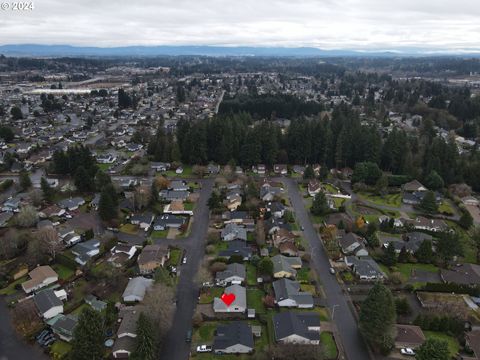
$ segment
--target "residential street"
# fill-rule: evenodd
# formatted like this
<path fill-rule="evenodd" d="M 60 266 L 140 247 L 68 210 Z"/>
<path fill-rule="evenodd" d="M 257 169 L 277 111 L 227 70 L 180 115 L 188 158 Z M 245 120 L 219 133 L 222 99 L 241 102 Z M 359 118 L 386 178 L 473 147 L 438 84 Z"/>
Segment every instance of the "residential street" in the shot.
<path fill-rule="evenodd" d="M 189 359 L 190 343 L 185 343 L 185 337 L 187 332 L 192 326 L 192 319 L 197 302 L 199 288 L 194 282 L 195 275 L 204 256 L 205 241 L 205 237 L 207 233 L 209 221 L 209 210 L 207 206 L 207 202 L 212 191 L 214 179 L 201 180 L 202 186 L 200 193 L 200 198 L 195 210 L 193 223 L 190 236 L 185 239 L 178 240 L 174 240 L 176 245 L 186 249 L 187 264 L 179 266 L 180 273 L 176 296 L 178 300 L 177 305 L 177 310 L 175 314 L 173 324 L 170 330 L 161 353 L 161 358 L 165 360 L 178 360 Z"/>
<path fill-rule="evenodd" d="M 332 322 L 335 323 L 341 338 L 341 341 L 345 349 L 348 360 L 369 360 L 370 358 L 367 348 L 358 330 L 357 323 L 350 309 L 341 287 L 334 276 L 329 273 L 329 260 L 318 235 L 311 222 L 307 211 L 305 208 L 302 197 L 298 190 L 296 180 L 289 178 L 281 178 L 280 180 L 285 184 L 299 225 L 304 227 L 304 235 L 310 245 L 312 258 L 311 265 L 321 280 L 327 299 L 327 303 L 330 311 L 334 312 Z"/>
<path fill-rule="evenodd" d="M 11 320 L 7 305 L 2 297 L 0 297 L 0 317 L 2 325 L 0 327 L 0 360 L 39 360 L 48 359 L 48 357 L 43 353 L 38 345 L 32 346 L 28 345 L 24 340 L 18 337 L 10 322 Z"/>

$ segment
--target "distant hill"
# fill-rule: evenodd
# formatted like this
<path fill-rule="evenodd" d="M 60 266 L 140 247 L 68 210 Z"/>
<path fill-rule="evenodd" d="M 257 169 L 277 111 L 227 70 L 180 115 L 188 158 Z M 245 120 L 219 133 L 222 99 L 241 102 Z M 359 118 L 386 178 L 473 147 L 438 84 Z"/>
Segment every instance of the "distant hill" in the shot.
<path fill-rule="evenodd" d="M 0 46 L 0 53 L 9 56 L 33 56 L 48 57 L 71 56 L 92 56 L 96 57 L 103 56 L 126 56 L 130 57 L 137 56 L 180 56 L 184 55 L 217 56 L 272 56 L 295 57 L 328 57 L 351 56 L 399 56 L 398 52 L 366 52 L 350 50 L 326 50 L 310 47 L 286 48 L 288 47 L 236 47 L 214 46 L 147 46 L 103 47 L 79 47 L 67 45 L 49 45 L 27 44 L 20 44 L 18 45 L 4 45 Z"/>

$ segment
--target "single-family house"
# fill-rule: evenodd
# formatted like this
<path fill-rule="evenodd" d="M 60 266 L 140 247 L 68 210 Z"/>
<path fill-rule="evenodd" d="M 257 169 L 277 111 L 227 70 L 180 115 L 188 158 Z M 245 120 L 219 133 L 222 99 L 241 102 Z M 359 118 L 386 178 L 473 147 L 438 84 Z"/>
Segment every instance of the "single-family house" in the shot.
<path fill-rule="evenodd" d="M 155 244 L 151 245 L 146 245 L 143 249 L 137 260 L 139 270 L 141 274 L 149 274 L 153 272 L 161 266 L 164 266 L 165 262 L 169 259 L 170 255 L 169 249 L 167 245 L 161 244 Z"/>
<path fill-rule="evenodd" d="M 128 307 L 121 310 L 119 314 L 121 321 L 120 325 L 118 329 L 116 338 L 112 350 L 112 354 L 114 358 L 119 359 L 124 359 L 129 357 L 131 353 L 135 350 L 137 341 L 136 342 L 137 332 L 137 321 L 141 312 L 140 307 L 137 306 L 133 307 Z"/>
<path fill-rule="evenodd" d="M 70 198 L 62 200 L 58 202 L 58 206 L 64 209 L 71 211 L 77 210 L 79 207 L 85 204 L 85 200 L 81 197 L 73 197 L 75 198 Z"/>
<path fill-rule="evenodd" d="M 63 303 L 56 294 L 54 290 L 50 289 L 45 289 L 45 290 L 38 292 L 33 298 L 35 304 L 39 313 L 43 318 L 48 319 L 52 318 L 57 315 L 63 313 Z"/>
<path fill-rule="evenodd" d="M 159 192 L 159 196 L 162 200 L 167 201 L 173 201 L 175 200 L 180 201 L 186 201 L 189 195 L 189 191 L 183 191 L 167 190 L 163 190 Z"/>
<path fill-rule="evenodd" d="M 163 213 L 167 214 L 182 215 L 187 215 L 192 216 L 193 214 L 193 210 L 186 210 L 184 204 L 182 200 L 172 200 L 171 203 L 164 206 Z"/>
<path fill-rule="evenodd" d="M 235 298 L 233 302 L 228 306 L 221 298 L 217 297 L 214 298 L 213 308 L 214 312 L 219 313 L 244 313 L 247 308 L 246 294 L 246 290 L 243 286 L 236 284 L 226 287 L 224 293 L 227 294 L 234 294 Z"/>
<path fill-rule="evenodd" d="M 221 232 L 221 237 L 223 241 L 230 241 L 238 239 L 241 240 L 247 240 L 247 234 L 246 229 L 237 225 L 233 223 L 228 223 L 225 227 Z"/>
<path fill-rule="evenodd" d="M 168 190 L 177 191 L 188 191 L 189 189 L 189 187 L 185 181 L 181 180 L 172 180 L 169 185 L 168 188 Z"/>
<path fill-rule="evenodd" d="M 308 184 L 308 190 L 307 188 L 308 193 L 311 197 L 315 197 L 321 190 L 321 184 L 318 180 L 314 179 L 312 180 L 310 180 Z"/>
<path fill-rule="evenodd" d="M 168 228 L 178 229 L 183 225 L 186 223 L 186 218 L 171 214 L 164 214 L 162 215 L 157 217 L 153 225 L 153 229 L 156 231 L 160 231 L 165 230 Z"/>
<path fill-rule="evenodd" d="M 465 334 L 465 341 L 466 345 L 472 352 L 475 360 L 480 360 L 480 330 L 474 330 Z"/>
<path fill-rule="evenodd" d="M 415 349 L 419 347 L 424 343 L 426 339 L 424 334 L 422 330 L 419 326 L 411 325 L 396 324 L 398 325 L 395 325 L 396 329 L 395 344 L 395 348 L 399 349 L 402 348 L 410 348 Z"/>
<path fill-rule="evenodd" d="M 76 244 L 75 246 L 71 248 L 71 252 L 76 255 L 75 260 L 77 263 L 83 266 L 87 264 L 87 262 L 95 256 L 99 254 L 100 250 L 100 241 L 96 239 L 91 239 L 81 243 Z"/>
<path fill-rule="evenodd" d="M 273 287 L 275 294 L 275 303 L 280 307 L 313 308 L 314 304 L 313 297 L 311 293 L 301 291 L 299 282 L 289 279 L 283 278 L 273 282 Z"/>
<path fill-rule="evenodd" d="M 288 173 L 288 169 L 286 164 L 274 164 L 274 173 L 276 174 L 283 175 L 287 175 Z"/>
<path fill-rule="evenodd" d="M 71 314 L 67 315 L 59 314 L 54 317 L 48 320 L 47 323 L 55 334 L 63 341 L 69 342 L 73 339 L 73 335 L 75 328 L 78 323 L 78 317 Z"/>
<path fill-rule="evenodd" d="M 343 253 L 346 254 L 350 254 L 354 252 L 357 248 L 364 244 L 364 239 L 360 236 L 359 236 L 352 232 L 349 232 L 344 235 L 339 241 L 340 246 Z"/>
<path fill-rule="evenodd" d="M 58 275 L 48 264 L 43 266 L 39 266 L 31 271 L 29 273 L 30 280 L 25 281 L 22 285 L 23 290 L 27 294 L 54 283 L 58 280 Z"/>
<path fill-rule="evenodd" d="M 405 183 L 402 187 L 402 189 L 404 192 L 408 192 L 412 193 L 414 192 L 423 191 L 424 192 L 429 190 L 422 184 L 417 180 L 413 180 L 413 181 Z"/>
<path fill-rule="evenodd" d="M 233 264 L 228 264 L 226 270 L 222 271 L 216 273 L 215 281 L 217 286 L 226 286 L 230 284 L 240 284 L 245 281 L 246 275 L 245 265 L 236 263 L 231 263 Z"/>
<path fill-rule="evenodd" d="M 238 240 L 233 240 L 229 242 L 228 241 L 227 249 L 225 250 L 220 251 L 218 255 L 219 257 L 223 257 L 228 259 L 232 256 L 237 255 L 242 256 L 243 260 L 245 261 L 249 260 L 252 256 L 252 248 L 248 245 L 247 244 L 245 240 L 240 240 L 236 239 Z"/>
<path fill-rule="evenodd" d="M 318 314 L 313 312 L 292 312 L 288 311 L 274 314 L 273 319 L 273 324 L 275 339 L 277 342 L 287 344 L 299 344 L 318 345 L 320 342 L 320 319 Z"/>
<path fill-rule="evenodd" d="M 126 288 L 123 293 L 122 297 L 125 302 L 131 302 L 142 301 L 148 288 L 150 288 L 153 284 L 153 279 L 148 279 L 140 276 L 130 279 Z"/>
<path fill-rule="evenodd" d="M 360 280 L 373 281 L 383 280 L 385 277 L 385 275 L 375 261 L 375 260 L 368 256 L 360 257 L 350 256 L 346 256 L 344 260 L 347 266 L 351 268 L 354 274 L 359 277 Z"/>
<path fill-rule="evenodd" d="M 269 202 L 266 206 L 266 210 L 271 213 L 271 215 L 275 217 L 276 218 L 283 218 L 283 217 L 285 214 L 285 206 L 280 202 L 276 201 L 274 202 Z"/>
<path fill-rule="evenodd" d="M 467 263 L 464 263 L 449 270 L 445 269 L 441 269 L 440 274 L 443 281 L 447 283 L 453 283 L 465 285 L 480 285 L 480 265 Z"/>
<path fill-rule="evenodd" d="M 273 265 L 273 274 L 274 278 L 292 278 L 296 276 L 297 270 L 302 267 L 302 260 L 298 257 L 288 257 L 281 255 L 277 255 L 271 258 Z"/>
<path fill-rule="evenodd" d="M 154 215 L 150 212 L 146 212 L 148 213 L 141 214 L 137 214 L 133 215 L 130 219 L 130 223 L 134 225 L 138 225 L 139 227 L 145 231 L 148 231 L 150 228 L 154 219 Z"/>
<path fill-rule="evenodd" d="M 225 354 L 245 354 L 253 352 L 254 348 L 254 341 L 251 327 L 245 322 L 236 321 L 229 324 L 221 325 L 217 325 L 216 333 L 213 345 L 213 352 L 218 355 Z"/>

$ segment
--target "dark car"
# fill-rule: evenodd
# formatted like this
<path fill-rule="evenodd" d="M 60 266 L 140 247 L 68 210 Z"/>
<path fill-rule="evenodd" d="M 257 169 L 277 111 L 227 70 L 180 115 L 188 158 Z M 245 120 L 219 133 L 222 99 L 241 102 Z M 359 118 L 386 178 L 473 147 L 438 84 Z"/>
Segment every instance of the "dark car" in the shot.
<path fill-rule="evenodd" d="M 192 329 L 188 330 L 186 334 L 185 341 L 189 343 L 192 341 L 192 330 L 190 330 Z"/>

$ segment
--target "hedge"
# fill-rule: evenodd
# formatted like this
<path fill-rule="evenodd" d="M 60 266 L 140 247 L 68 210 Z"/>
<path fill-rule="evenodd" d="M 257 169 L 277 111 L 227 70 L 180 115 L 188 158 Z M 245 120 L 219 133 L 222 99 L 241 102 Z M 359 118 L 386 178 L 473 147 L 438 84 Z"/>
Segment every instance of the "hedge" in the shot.
<path fill-rule="evenodd" d="M 453 283 L 427 283 L 419 290 L 423 291 L 434 292 L 444 292 L 448 293 L 467 294 L 476 297 L 480 296 L 480 286 L 472 286 Z"/>

